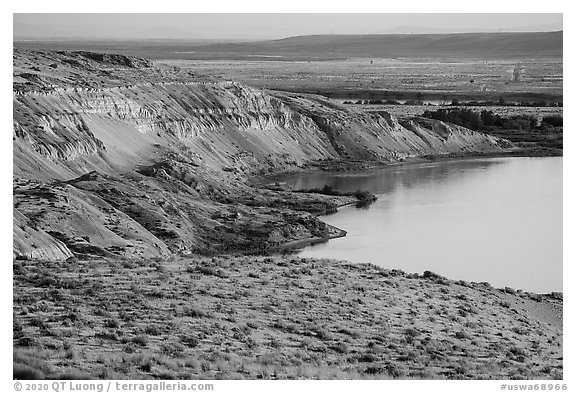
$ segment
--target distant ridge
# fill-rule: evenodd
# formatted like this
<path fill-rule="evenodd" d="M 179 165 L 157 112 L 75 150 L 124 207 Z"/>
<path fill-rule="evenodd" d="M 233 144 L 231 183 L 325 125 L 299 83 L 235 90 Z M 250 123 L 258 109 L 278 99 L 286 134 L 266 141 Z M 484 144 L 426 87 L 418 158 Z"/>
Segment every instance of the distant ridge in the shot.
<path fill-rule="evenodd" d="M 508 33 L 469 33 L 447 34 L 377 34 L 355 35 L 319 35 L 297 36 L 283 39 L 248 43 L 218 44 L 197 48 L 197 55 L 213 53 L 241 55 L 292 56 L 332 57 L 336 56 L 347 57 L 486 57 L 505 57 L 528 56 L 533 57 L 562 56 L 563 31 L 556 32 Z"/>
<path fill-rule="evenodd" d="M 69 40 L 16 40 L 13 46 L 34 50 L 79 50 L 126 54 L 153 59 L 226 60 L 323 60 L 341 58 L 473 58 L 481 59 L 562 57 L 563 39 L 563 31 L 554 32 L 517 32 L 426 34 L 376 34 L 354 35 L 313 35 L 297 36 L 275 40 L 242 42 L 212 42 L 188 40 L 95 40 L 87 39 Z"/>

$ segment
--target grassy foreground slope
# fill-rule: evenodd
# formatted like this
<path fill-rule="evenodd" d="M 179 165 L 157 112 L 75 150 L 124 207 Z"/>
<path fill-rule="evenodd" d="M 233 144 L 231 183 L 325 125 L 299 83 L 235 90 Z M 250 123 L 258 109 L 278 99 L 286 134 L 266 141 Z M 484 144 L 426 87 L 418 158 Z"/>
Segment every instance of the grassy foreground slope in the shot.
<path fill-rule="evenodd" d="M 14 368 L 16 378 L 51 378 L 208 379 L 343 378 L 562 379 L 562 300 L 560 294 L 540 295 L 491 288 L 488 284 L 451 281 L 429 272 L 422 275 L 413 275 L 372 265 L 285 257 L 252 257 L 187 258 L 153 262 L 106 260 L 56 262 L 14 261 Z"/>

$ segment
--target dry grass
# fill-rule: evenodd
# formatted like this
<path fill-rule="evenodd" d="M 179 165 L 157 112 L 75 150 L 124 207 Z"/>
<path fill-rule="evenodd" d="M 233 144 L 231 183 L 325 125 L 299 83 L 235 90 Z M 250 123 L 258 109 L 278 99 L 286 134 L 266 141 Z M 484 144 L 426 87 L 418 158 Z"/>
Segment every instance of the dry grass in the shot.
<path fill-rule="evenodd" d="M 343 262 L 285 257 L 269 258 L 235 257 L 184 259 L 169 261 L 137 261 L 99 260 L 62 262 L 14 261 L 14 377 L 19 378 L 68 378 L 73 377 L 146 379 L 150 378 L 219 379 L 338 379 L 393 378 L 556 379 L 562 377 L 562 299 L 494 289 L 486 285 L 450 281 L 429 272 L 421 276 L 386 270 L 367 264 L 355 265 Z"/>

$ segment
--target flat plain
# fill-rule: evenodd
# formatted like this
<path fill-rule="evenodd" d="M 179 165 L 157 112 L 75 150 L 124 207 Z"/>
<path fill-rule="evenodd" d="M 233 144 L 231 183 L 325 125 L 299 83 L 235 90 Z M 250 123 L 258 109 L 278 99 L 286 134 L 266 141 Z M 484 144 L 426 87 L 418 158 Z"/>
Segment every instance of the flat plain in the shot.
<path fill-rule="evenodd" d="M 262 88 L 321 94 L 331 98 L 347 100 L 400 99 L 415 99 L 450 103 L 453 99 L 468 100 L 489 100 L 498 101 L 500 97 L 510 102 L 532 101 L 562 102 L 563 64 L 561 58 L 505 59 L 465 59 L 409 58 L 387 59 L 352 58 L 339 60 L 309 61 L 183 60 L 173 59 L 156 61 L 179 66 L 194 72 L 240 81 L 246 84 Z M 518 63 L 524 69 L 520 82 L 512 82 L 513 71 Z"/>

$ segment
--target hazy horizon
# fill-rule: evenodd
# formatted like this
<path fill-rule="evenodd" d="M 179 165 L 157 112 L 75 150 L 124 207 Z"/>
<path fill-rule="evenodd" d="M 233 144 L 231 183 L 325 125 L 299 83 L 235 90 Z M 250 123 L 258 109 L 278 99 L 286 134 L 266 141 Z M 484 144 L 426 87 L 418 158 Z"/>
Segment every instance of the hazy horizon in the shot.
<path fill-rule="evenodd" d="M 418 34 L 435 33 L 510 32 L 554 31 L 563 30 L 562 14 L 439 14 L 422 13 L 402 14 L 276 14 L 13 14 L 13 39 L 177 39 L 200 40 L 255 40 L 276 39 L 301 35 L 330 34 L 377 34 L 410 33 Z"/>

